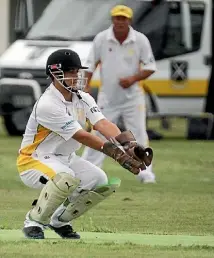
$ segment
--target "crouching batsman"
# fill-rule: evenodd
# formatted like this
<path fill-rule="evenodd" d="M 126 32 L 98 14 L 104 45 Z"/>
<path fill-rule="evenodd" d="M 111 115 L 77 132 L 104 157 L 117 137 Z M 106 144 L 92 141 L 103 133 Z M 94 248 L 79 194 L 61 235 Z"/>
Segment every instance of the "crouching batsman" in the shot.
<path fill-rule="evenodd" d="M 104 171 L 91 163 L 76 155 L 75 153 L 82 145 L 90 147 L 103 153 L 112 158 L 124 168 L 128 170 L 133 174 L 137 174 L 151 164 L 152 158 L 152 150 L 149 148 L 146 149 L 136 143 L 135 139 L 130 131 L 121 132 L 116 125 L 107 120 L 103 115 L 94 100 L 89 94 L 81 91 L 86 83 L 83 72 L 87 67 L 82 66 L 80 59 L 77 53 L 69 49 L 61 49 L 52 53 L 48 58 L 46 66 L 46 72 L 53 82 L 50 85 L 35 104 L 26 127 L 17 160 L 17 166 L 22 182 L 30 188 L 42 189 L 37 200 L 33 201 L 32 208 L 26 215 L 24 223 L 23 233 L 27 238 L 38 239 L 44 239 L 44 229 L 48 227 L 53 230 L 62 238 L 79 239 L 80 235 L 75 232 L 72 227 L 72 221 L 83 214 L 88 210 L 115 192 L 120 185 L 120 179 L 116 178 L 108 178 Z M 93 126 L 95 130 L 99 131 L 107 140 L 105 141 L 83 129 L 86 122 L 87 118 Z"/>

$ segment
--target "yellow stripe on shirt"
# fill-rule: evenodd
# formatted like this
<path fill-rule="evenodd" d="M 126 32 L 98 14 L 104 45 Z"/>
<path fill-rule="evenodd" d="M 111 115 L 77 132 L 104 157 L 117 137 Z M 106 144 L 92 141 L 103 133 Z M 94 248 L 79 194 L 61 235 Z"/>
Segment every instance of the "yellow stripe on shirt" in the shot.
<path fill-rule="evenodd" d="M 33 169 L 38 170 L 46 175 L 50 178 L 54 177 L 56 173 L 55 172 L 55 171 L 46 165 L 37 160 L 32 157 L 33 152 L 37 149 L 39 145 L 43 142 L 52 131 L 46 128 L 41 125 L 38 125 L 36 135 L 35 135 L 33 143 L 28 145 L 27 146 L 20 150 L 20 153 L 17 159 L 17 166 L 19 173 L 21 173 L 30 169 Z"/>

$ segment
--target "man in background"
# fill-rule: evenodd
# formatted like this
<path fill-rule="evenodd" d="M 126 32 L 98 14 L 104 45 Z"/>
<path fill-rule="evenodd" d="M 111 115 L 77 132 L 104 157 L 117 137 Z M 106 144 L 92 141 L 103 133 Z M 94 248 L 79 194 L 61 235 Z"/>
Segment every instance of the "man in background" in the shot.
<path fill-rule="evenodd" d="M 101 68 L 101 79 L 102 87 L 98 95 L 98 104 L 106 118 L 116 124 L 121 115 L 126 129 L 132 131 L 137 141 L 144 146 L 148 146 L 148 136 L 146 130 L 146 115 L 144 94 L 139 85 L 139 81 L 149 78 L 156 70 L 156 65 L 152 50 L 148 38 L 143 34 L 133 29 L 130 24 L 133 16 L 133 12 L 131 8 L 123 5 L 117 5 L 111 10 L 112 24 L 108 29 L 97 34 L 93 42 L 93 45 L 87 61 L 89 68 L 87 71 L 88 83 L 85 91 L 90 92 L 90 82 L 93 74 L 99 63 Z M 101 168 L 105 155 L 87 147 L 83 151 L 83 158 Z M 137 175 L 137 179 L 143 182 L 155 183 L 155 176 L 152 170 L 152 166 L 149 167 Z M 140 68 L 143 63 L 143 69 Z"/>

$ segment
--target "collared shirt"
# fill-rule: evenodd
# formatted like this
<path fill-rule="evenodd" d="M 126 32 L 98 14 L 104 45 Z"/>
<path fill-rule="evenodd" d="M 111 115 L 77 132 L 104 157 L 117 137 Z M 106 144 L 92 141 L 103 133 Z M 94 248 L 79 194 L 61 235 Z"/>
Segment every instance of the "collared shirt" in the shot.
<path fill-rule="evenodd" d="M 143 69 L 155 71 L 156 67 L 155 61 L 151 47 L 148 38 L 143 34 L 137 31 L 130 27 L 129 33 L 127 38 L 121 45 L 117 40 L 114 35 L 113 26 L 112 26 L 106 30 L 99 33 L 95 38 L 93 42 L 93 45 L 87 60 L 87 66 L 89 66 L 89 72 L 94 72 L 97 63 L 100 63 L 101 73 L 101 82 L 102 86 L 101 91 L 105 94 L 107 98 L 109 103 L 115 104 L 122 103 L 129 100 L 133 102 L 133 98 L 137 97 L 142 92 L 139 87 L 139 83 L 136 83 L 127 89 L 123 89 L 119 84 L 119 79 L 125 77 L 132 76 L 140 71 L 140 64 L 143 64 Z"/>
<path fill-rule="evenodd" d="M 93 125 L 104 118 L 93 98 L 89 94 L 80 91 L 81 99 L 75 94 L 72 95 L 72 102 L 66 101 L 61 93 L 51 84 L 40 98 L 35 104 L 32 112 L 28 121 L 21 145 L 20 154 L 23 155 L 30 155 L 34 154 L 38 155 L 49 154 L 54 154 L 69 155 L 81 147 L 81 144 L 72 138 L 75 133 L 84 127 L 87 117 Z"/>

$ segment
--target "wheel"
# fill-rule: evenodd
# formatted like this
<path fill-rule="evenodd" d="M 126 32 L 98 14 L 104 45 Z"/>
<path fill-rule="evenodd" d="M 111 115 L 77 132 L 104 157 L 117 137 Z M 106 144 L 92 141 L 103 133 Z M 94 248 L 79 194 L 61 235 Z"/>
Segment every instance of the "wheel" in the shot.
<path fill-rule="evenodd" d="M 23 131 L 18 129 L 16 125 L 13 121 L 12 116 L 13 115 L 9 114 L 7 115 L 3 115 L 3 119 L 5 127 L 5 128 L 7 132 L 10 136 L 20 136 L 24 133 Z"/>

